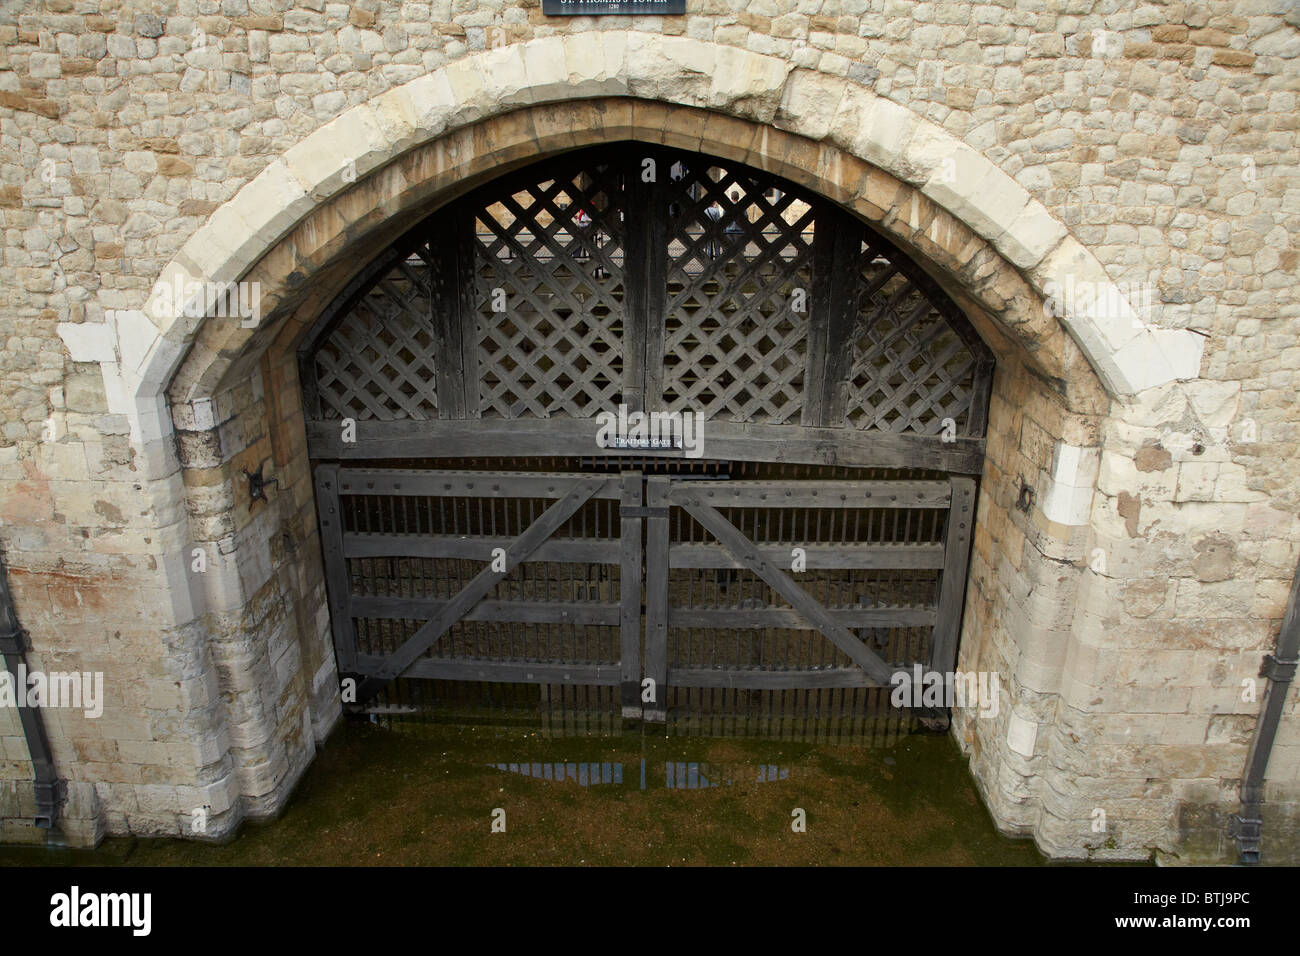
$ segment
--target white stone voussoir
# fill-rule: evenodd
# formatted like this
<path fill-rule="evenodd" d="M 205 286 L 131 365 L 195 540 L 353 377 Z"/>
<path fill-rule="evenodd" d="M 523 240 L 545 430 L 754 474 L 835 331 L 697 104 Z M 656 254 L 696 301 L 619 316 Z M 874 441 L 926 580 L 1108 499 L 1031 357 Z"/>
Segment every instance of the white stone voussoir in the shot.
<path fill-rule="evenodd" d="M 382 121 L 372 103 L 352 107 L 285 152 L 284 160 L 289 172 L 317 202 L 326 200 L 392 159 L 401 152 L 402 136 L 394 134 L 393 126 Z M 240 202 L 238 193 L 227 205 Z"/>
<path fill-rule="evenodd" d="M 1175 380 L 1197 378 L 1205 339 L 1194 331 L 1151 328 L 1144 325 L 1140 317 L 1111 281 L 1098 260 L 1074 238 L 1067 235 L 1027 277 L 1037 292 L 1062 304 L 1058 318 L 1089 360 L 1108 392 L 1125 397 Z M 1093 294 L 1085 301 L 1071 304 L 1065 290 L 1087 284 Z"/>

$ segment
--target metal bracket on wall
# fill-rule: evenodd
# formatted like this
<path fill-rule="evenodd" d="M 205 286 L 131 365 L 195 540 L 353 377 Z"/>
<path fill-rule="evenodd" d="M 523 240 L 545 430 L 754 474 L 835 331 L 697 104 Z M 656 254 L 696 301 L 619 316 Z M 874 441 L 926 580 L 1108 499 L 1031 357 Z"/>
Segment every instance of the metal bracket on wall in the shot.
<path fill-rule="evenodd" d="M 268 501 L 266 494 L 266 488 L 271 485 L 275 485 L 278 489 L 278 478 L 263 478 L 263 469 L 269 458 L 264 458 L 259 464 L 256 472 L 251 473 L 246 469 L 242 469 L 242 474 L 248 479 L 250 503 L 259 500 Z"/>
<path fill-rule="evenodd" d="M 1295 678 L 1300 660 L 1294 659 L 1283 659 L 1271 654 L 1265 654 L 1258 676 L 1267 678 L 1271 681 L 1289 683 Z"/>

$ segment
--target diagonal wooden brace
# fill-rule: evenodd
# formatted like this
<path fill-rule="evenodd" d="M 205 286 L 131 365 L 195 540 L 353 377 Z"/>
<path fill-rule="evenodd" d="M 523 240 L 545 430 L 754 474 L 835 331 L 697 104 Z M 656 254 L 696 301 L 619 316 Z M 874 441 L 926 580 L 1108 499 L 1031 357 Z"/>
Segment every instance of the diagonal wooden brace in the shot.
<path fill-rule="evenodd" d="M 443 606 L 437 615 L 424 624 L 393 653 L 376 672 L 367 676 L 358 688 L 358 701 L 363 702 L 373 697 L 390 681 L 400 676 L 422 655 L 520 563 L 524 561 L 606 484 L 606 477 L 579 480 L 565 496 L 554 503 L 523 532 L 505 548 L 505 571 L 495 571 L 491 564 L 477 575 Z"/>
<path fill-rule="evenodd" d="M 680 500 L 681 506 L 707 530 L 737 559 L 766 583 L 871 677 L 883 686 L 890 685 L 894 669 L 865 645 L 851 630 L 835 621 L 821 604 L 798 585 L 781 569 L 769 563 L 760 555 L 758 547 L 714 508 L 696 499 L 688 498 Z"/>

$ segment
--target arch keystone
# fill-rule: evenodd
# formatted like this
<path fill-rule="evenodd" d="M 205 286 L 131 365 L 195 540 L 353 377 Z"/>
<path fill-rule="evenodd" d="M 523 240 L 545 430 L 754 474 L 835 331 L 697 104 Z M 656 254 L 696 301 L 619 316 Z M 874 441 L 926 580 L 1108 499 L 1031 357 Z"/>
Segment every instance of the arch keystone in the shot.
<path fill-rule="evenodd" d="M 833 141 L 841 141 L 844 137 L 836 135 L 838 122 L 843 114 L 842 109 L 849 83 L 838 77 L 827 78 L 805 69 L 796 69 L 788 73 L 774 120 L 776 127 L 817 140 L 831 137 Z M 847 129 L 856 131 L 858 118 L 854 116 L 848 120 Z"/>
<path fill-rule="evenodd" d="M 621 96 L 627 94 L 627 77 L 623 58 L 616 55 L 611 63 L 608 44 L 604 42 L 592 42 L 590 35 L 579 36 L 567 35 L 562 39 L 567 88 L 576 96 Z"/>
<path fill-rule="evenodd" d="M 792 67 L 790 63 L 780 58 L 758 54 L 730 46 L 720 46 L 716 50 L 708 102 L 710 107 L 770 123 L 775 116 Z"/>
<path fill-rule="evenodd" d="M 516 91 L 510 86 L 499 91 L 506 103 L 557 101 L 574 97 L 568 83 L 568 67 L 563 37 L 551 36 L 528 41 L 519 47 L 524 70 L 525 84 L 523 89 Z"/>
<path fill-rule="evenodd" d="M 634 96 L 684 105 L 702 106 L 707 105 L 714 79 L 715 51 L 713 46 L 694 39 L 635 32 L 628 34 L 629 93 Z"/>
<path fill-rule="evenodd" d="M 526 56 L 532 52 L 536 58 L 537 49 L 525 44 L 489 49 L 482 54 L 480 61 L 481 71 L 488 85 L 500 103 L 507 105 L 519 105 L 534 102 L 538 94 L 543 94 L 548 81 L 554 83 L 556 75 L 563 78 L 563 71 L 550 63 L 551 58 L 563 63 L 562 53 L 553 52 L 560 47 L 558 41 L 547 47 L 550 57 L 543 55 L 541 64 L 537 64 L 532 72 L 526 67 Z M 546 76 L 534 76 L 534 72 L 545 72 Z"/>

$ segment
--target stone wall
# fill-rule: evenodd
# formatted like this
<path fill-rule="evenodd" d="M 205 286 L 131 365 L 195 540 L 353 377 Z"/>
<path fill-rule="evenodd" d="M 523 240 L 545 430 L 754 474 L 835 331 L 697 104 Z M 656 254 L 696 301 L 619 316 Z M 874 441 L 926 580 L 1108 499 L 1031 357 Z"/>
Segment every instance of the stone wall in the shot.
<path fill-rule="evenodd" d="M 442 202 L 462 177 L 543 148 L 545 121 L 580 135 L 598 121 L 583 112 L 530 113 L 531 139 L 490 123 L 528 105 L 622 96 L 709 110 L 708 118 L 673 109 L 605 126 L 608 135 L 701 137 L 769 169 L 810 148 L 805 180 L 890 231 L 958 297 L 999 355 L 960 666 L 999 672 L 1006 700 L 992 722 L 959 713 L 956 728 L 996 821 L 1056 855 L 1217 859 L 1258 704 L 1241 693 L 1273 643 L 1300 552 L 1297 399 L 1300 323 L 1294 280 L 1300 253 L 1300 154 L 1297 150 L 1300 19 L 1265 1 L 1154 5 L 1086 2 L 915 3 L 898 0 L 690 0 L 686 18 L 543 18 L 535 0 L 507 3 L 84 2 L 52 0 L 0 13 L 0 296 L 0 532 L 22 621 L 44 666 L 104 671 L 110 700 L 99 720 L 49 712 L 57 765 L 80 796 L 67 839 L 92 842 L 99 833 L 192 834 L 192 809 L 207 808 L 210 837 L 277 810 L 339 714 L 293 360 L 296 339 L 393 217 L 412 207 L 405 187 L 440 162 L 420 203 Z M 159 277 L 186 263 L 246 261 L 266 277 L 270 321 L 255 333 L 210 320 L 161 329 L 146 307 Z M 1089 253 L 1132 300 L 1152 291 L 1139 350 L 1069 304 L 1058 322 L 1043 310 L 1047 276 L 1092 282 Z M 1269 769 L 1269 812 L 1292 826 L 1265 829 L 1275 853 L 1297 852 L 1300 740 L 1294 696 Z M 436 126 L 355 111 L 433 77 L 451 103 Z M 241 188 L 290 172 L 296 179 L 261 231 L 230 210 Z M 240 472 L 267 458 L 282 487 L 250 510 Z M 0 722 L 0 780 L 25 781 L 22 741 Z M 339 148 L 279 163 L 323 127 Z M 397 160 L 458 135 L 458 159 Z M 881 170 L 844 172 L 856 156 Z M 152 386 L 135 371 L 167 369 Z M 988 194 L 1011 209 L 1003 222 Z"/>

